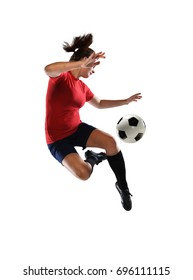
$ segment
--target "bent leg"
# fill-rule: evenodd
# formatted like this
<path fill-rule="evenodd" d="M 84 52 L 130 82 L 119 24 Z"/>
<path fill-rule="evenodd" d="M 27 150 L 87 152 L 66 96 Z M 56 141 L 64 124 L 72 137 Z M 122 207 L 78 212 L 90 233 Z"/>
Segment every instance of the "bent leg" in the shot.
<path fill-rule="evenodd" d="M 82 180 L 87 180 L 90 176 L 92 172 L 92 167 L 89 163 L 84 161 L 79 155 L 80 154 L 75 153 L 71 153 L 66 156 L 65 157 L 62 162 L 62 165 L 70 171 L 73 175 Z"/>
<path fill-rule="evenodd" d="M 125 210 L 129 211 L 132 207 L 132 202 L 130 197 L 131 195 L 127 184 L 125 162 L 122 153 L 117 145 L 116 141 L 115 140 L 112 136 L 107 133 L 97 129 L 95 129 L 91 134 L 87 141 L 86 146 L 89 147 L 94 147 L 101 148 L 106 150 L 107 158 L 109 164 L 116 177 L 117 181 L 115 185 L 121 197 L 121 201 L 123 206 Z"/>
<path fill-rule="evenodd" d="M 91 134 L 87 142 L 87 147 L 94 147 L 101 148 L 106 150 L 107 158 L 109 164 L 111 168 L 114 173 L 117 180 L 117 182 L 120 188 L 124 190 L 128 188 L 127 184 L 126 175 L 126 171 L 124 158 L 114 138 L 109 134 L 100 130 L 96 129 Z"/>
<path fill-rule="evenodd" d="M 101 148 L 105 150 L 108 157 L 109 156 L 116 155 L 120 150 L 114 138 L 109 134 L 98 129 L 95 129 L 90 135 L 87 141 L 86 146 L 87 147 L 92 147 Z"/>

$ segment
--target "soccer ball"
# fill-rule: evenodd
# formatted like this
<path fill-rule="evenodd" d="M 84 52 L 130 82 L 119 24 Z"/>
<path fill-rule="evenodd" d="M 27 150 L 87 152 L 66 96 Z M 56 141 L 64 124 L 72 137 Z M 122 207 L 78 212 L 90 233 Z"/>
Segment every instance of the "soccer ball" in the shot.
<path fill-rule="evenodd" d="M 142 118 L 137 115 L 133 114 L 130 114 L 123 116 L 118 122 L 116 126 L 116 131 L 119 138 L 123 141 L 127 143 L 134 143 L 140 140 L 143 136 L 145 132 L 146 128 L 145 122 L 144 122 Z"/>

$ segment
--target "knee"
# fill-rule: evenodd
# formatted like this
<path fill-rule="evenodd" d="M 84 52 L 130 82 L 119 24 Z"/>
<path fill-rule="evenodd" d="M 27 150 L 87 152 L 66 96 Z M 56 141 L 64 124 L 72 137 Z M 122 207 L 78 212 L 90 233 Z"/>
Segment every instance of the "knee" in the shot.
<path fill-rule="evenodd" d="M 93 170 L 86 166 L 84 167 L 79 168 L 81 169 L 76 170 L 75 174 L 77 178 L 83 181 L 85 181 L 89 179 L 91 175 L 92 171 Z"/>
<path fill-rule="evenodd" d="M 106 140 L 106 149 L 107 155 L 110 155 L 115 154 L 119 152 L 119 148 L 116 141 L 113 136 L 109 135 Z"/>

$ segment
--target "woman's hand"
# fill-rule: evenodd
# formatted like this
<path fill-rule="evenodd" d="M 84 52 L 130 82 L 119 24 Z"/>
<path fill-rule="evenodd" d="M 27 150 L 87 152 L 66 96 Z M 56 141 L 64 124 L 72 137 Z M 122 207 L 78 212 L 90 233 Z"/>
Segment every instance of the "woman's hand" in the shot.
<path fill-rule="evenodd" d="M 82 59 L 82 63 L 81 67 L 84 68 L 90 68 L 94 67 L 93 68 L 98 65 L 100 64 L 100 63 L 99 59 L 104 58 L 105 58 L 105 53 L 103 52 L 95 53 L 94 51 L 88 58 L 84 57 L 86 58 Z"/>
<path fill-rule="evenodd" d="M 134 101 L 135 102 L 141 99 L 142 98 L 141 93 L 137 93 L 133 95 L 126 99 L 125 98 L 125 103 L 128 104 Z"/>

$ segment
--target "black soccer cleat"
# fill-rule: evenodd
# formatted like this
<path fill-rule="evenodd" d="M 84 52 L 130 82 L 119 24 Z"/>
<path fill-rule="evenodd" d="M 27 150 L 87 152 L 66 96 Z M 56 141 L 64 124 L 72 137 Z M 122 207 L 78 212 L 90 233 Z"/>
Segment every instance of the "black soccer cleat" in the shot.
<path fill-rule="evenodd" d="M 98 153 L 96 153 L 90 150 L 89 150 L 85 152 L 85 156 L 86 160 L 90 158 L 93 158 L 96 162 L 95 161 L 96 165 L 97 165 L 104 160 L 108 159 L 107 158 L 107 155 L 106 154 L 102 152 Z"/>
<path fill-rule="evenodd" d="M 132 194 L 129 191 L 129 189 L 121 190 L 119 187 L 117 182 L 116 181 L 115 185 L 121 197 L 121 202 L 123 207 L 126 211 L 130 211 L 132 208 L 132 202 L 131 198 Z"/>

